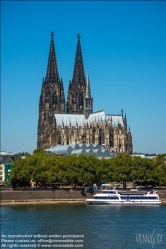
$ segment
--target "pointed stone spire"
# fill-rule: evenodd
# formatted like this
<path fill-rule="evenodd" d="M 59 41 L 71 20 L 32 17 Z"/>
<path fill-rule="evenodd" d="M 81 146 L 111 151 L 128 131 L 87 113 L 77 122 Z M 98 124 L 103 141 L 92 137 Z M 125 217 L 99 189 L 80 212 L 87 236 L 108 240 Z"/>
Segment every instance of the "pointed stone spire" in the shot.
<path fill-rule="evenodd" d="M 38 140 L 37 147 L 40 148 L 48 148 L 50 143 L 52 144 L 56 144 L 57 135 L 55 135 L 57 131 L 56 130 L 56 121 L 54 118 L 54 114 L 57 113 L 64 113 L 65 111 L 65 100 L 63 84 L 62 79 L 60 80 L 58 72 L 54 42 L 53 36 L 54 36 L 53 32 L 51 32 L 50 51 L 49 49 L 48 63 L 46 75 L 45 79 L 43 80 L 40 98 L 39 103 L 39 110 L 38 131 Z"/>
<path fill-rule="evenodd" d="M 86 96 L 84 97 L 91 97 L 90 84 L 89 71 L 88 69 L 87 81 L 86 86 Z"/>
<path fill-rule="evenodd" d="M 86 89 L 84 90 L 86 90 L 84 100 L 84 110 L 85 118 L 87 119 L 89 116 L 93 111 L 93 98 L 91 98 L 90 86 L 89 71 L 88 72 L 87 81 L 86 85 Z"/>
<path fill-rule="evenodd" d="M 130 125 L 129 128 L 127 135 L 127 152 L 130 154 L 134 153 L 133 152 L 132 137 L 132 135 L 130 129 Z"/>
<path fill-rule="evenodd" d="M 73 81 L 74 79 L 76 83 L 81 83 L 81 82 L 83 83 L 85 81 L 84 68 L 82 55 L 81 46 L 80 39 L 80 35 L 79 33 L 77 37 L 78 39 L 76 53 L 74 68 L 73 77 Z"/>
<path fill-rule="evenodd" d="M 126 133 L 127 131 L 127 121 L 126 112 L 124 117 L 123 118 L 124 126 Z"/>
<path fill-rule="evenodd" d="M 78 39 L 76 51 L 75 61 L 73 75 L 72 79 L 69 83 L 68 91 L 67 106 L 67 113 L 75 113 L 80 114 L 84 113 L 84 104 L 83 104 L 86 92 L 86 78 L 85 78 L 83 62 L 81 48 L 80 40 L 80 36 L 78 33 Z"/>
<path fill-rule="evenodd" d="M 46 77 L 47 81 L 51 81 L 52 83 L 56 81 L 56 82 L 59 81 L 58 66 L 57 67 L 56 55 L 54 43 L 54 39 L 53 38 L 54 34 L 55 33 L 51 32 L 51 36 L 50 47 L 49 54 L 48 63 Z"/>
<path fill-rule="evenodd" d="M 128 131 L 130 134 L 130 125 L 129 127 L 129 131 Z"/>

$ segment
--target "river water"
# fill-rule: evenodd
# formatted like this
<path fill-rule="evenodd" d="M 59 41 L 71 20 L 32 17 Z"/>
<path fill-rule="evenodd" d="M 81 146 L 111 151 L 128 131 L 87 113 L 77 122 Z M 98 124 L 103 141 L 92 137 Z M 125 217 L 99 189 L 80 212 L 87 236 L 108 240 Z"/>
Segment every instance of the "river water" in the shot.
<path fill-rule="evenodd" d="M 96 206 L 84 204 L 45 204 L 29 205 L 19 205 L 1 206 L 1 248 L 54 248 L 72 248 L 97 249 L 148 249 L 152 248 L 161 249 L 166 249 L 166 205 L 152 206 Z M 52 241 L 47 239 L 52 238 Z"/>

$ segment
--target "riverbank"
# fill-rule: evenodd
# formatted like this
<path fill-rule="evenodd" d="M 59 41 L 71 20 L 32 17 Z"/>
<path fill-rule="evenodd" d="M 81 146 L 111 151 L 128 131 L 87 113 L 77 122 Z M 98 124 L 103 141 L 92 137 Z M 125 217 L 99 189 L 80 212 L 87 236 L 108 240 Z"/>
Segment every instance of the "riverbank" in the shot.
<path fill-rule="evenodd" d="M 43 204 L 50 203 L 54 204 L 61 203 L 85 203 L 86 198 L 93 198 L 93 196 L 94 192 L 87 192 L 86 193 L 84 189 L 74 189 L 76 190 L 68 189 L 59 190 L 61 189 L 57 189 L 53 190 L 33 190 L 35 191 L 21 190 L 17 191 L 13 190 L 2 191 L 0 192 L 1 198 L 1 205 L 25 204 Z M 158 193 L 162 203 L 166 203 L 166 191 L 165 189 L 163 190 L 158 190 Z M 130 193 L 132 192 L 130 191 L 126 191 Z M 140 191 L 143 192 L 145 191 Z"/>
<path fill-rule="evenodd" d="M 9 190 L 5 191 L 1 191 L 1 205 L 26 204 L 35 204 L 54 203 L 85 203 L 86 198 L 91 198 L 93 197 L 93 193 L 85 192 L 85 190 L 84 189 L 76 190 L 66 189 L 62 189 L 64 190 L 41 190 L 27 191 L 29 190 L 19 191 Z"/>

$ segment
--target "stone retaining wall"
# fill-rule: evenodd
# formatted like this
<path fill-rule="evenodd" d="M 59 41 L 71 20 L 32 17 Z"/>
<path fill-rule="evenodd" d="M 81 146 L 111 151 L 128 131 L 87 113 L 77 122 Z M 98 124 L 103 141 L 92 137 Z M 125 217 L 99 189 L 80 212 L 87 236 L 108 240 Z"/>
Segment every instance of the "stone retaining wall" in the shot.
<path fill-rule="evenodd" d="M 88 193 L 83 190 L 46 190 L 22 191 L 14 191 L 10 190 L 12 191 L 2 191 L 1 194 L 1 201 L 2 205 L 5 201 L 5 203 L 16 202 L 42 202 L 46 201 L 47 202 L 68 201 L 81 202 L 79 201 L 86 202 L 84 201 L 88 198 L 92 198 L 93 194 L 92 193 Z"/>

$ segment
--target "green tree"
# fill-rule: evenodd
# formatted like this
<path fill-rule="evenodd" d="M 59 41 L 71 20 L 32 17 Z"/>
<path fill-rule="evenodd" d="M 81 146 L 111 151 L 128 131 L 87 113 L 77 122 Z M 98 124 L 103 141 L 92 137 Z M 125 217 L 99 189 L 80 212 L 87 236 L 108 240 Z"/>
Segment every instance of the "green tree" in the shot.
<path fill-rule="evenodd" d="M 26 159 L 19 158 L 14 162 L 13 169 L 11 171 L 10 177 L 10 181 L 13 188 L 15 188 L 19 186 L 25 188 L 30 186 L 32 170 L 32 168 L 28 167 L 27 162 L 26 164 Z"/>
<path fill-rule="evenodd" d="M 138 163 L 137 165 L 137 182 L 142 184 L 143 185 L 147 186 L 147 184 L 154 184 L 155 182 L 155 164 L 153 160 L 151 159 L 146 158 L 142 158 L 141 157 L 139 165 Z M 138 158 L 137 161 L 138 162 Z M 136 162 L 136 159 L 135 160 Z"/>
<path fill-rule="evenodd" d="M 132 173 L 131 175 L 132 169 L 132 157 L 130 155 L 126 154 L 118 154 L 114 160 L 115 169 L 114 170 L 114 177 L 115 181 L 120 182 L 122 181 L 123 183 L 123 188 L 126 188 L 126 182 L 128 181 L 132 181 Z"/>
<path fill-rule="evenodd" d="M 158 168 L 160 169 L 159 181 L 160 185 L 166 186 L 166 165 L 164 164 L 160 165 L 156 168 Z"/>
<path fill-rule="evenodd" d="M 164 163 L 164 157 L 166 157 L 166 154 L 162 154 L 158 155 L 155 159 L 154 157 L 154 161 L 156 162 L 156 165 L 163 165 Z"/>
<path fill-rule="evenodd" d="M 99 184 L 101 182 L 113 182 L 111 181 L 123 182 L 123 187 L 126 188 L 126 182 L 129 181 L 134 183 L 136 182 L 147 185 L 148 184 L 159 184 L 166 185 L 166 165 L 158 163 L 163 161 L 164 156 L 163 155 L 158 158 L 154 160 L 145 158 L 137 157 L 132 157 L 127 154 L 118 154 L 115 158 L 111 158 L 107 160 L 100 160 L 94 156 L 76 155 L 69 155 L 68 157 L 60 156 L 54 156 L 51 152 L 40 149 L 35 149 L 32 155 L 26 153 L 26 157 L 24 159 L 18 158 L 14 163 L 13 169 L 11 170 L 10 179 L 13 189 L 19 186 L 26 188 L 30 186 L 31 181 L 34 181 L 36 184 L 36 189 L 39 185 L 45 188 L 47 183 L 58 183 L 69 184 L 76 187 L 78 185 L 84 185 L 90 182 Z"/>

